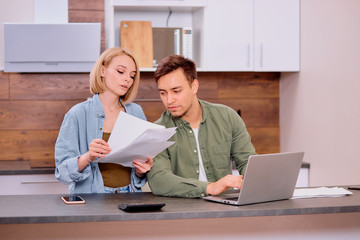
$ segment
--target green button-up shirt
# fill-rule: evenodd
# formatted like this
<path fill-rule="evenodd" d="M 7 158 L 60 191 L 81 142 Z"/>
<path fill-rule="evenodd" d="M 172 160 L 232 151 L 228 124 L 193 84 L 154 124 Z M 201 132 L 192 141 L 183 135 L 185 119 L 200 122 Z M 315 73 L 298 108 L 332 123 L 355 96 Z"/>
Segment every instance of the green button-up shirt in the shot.
<path fill-rule="evenodd" d="M 243 175 L 247 164 L 247 160 L 250 155 L 256 154 L 244 122 L 234 110 L 224 105 L 214 104 L 199 100 L 202 110 L 202 120 L 199 127 L 199 141 L 200 151 L 207 178 L 209 182 L 215 182 L 228 174 L 232 174 L 232 159 L 235 163 L 237 169 L 242 176 Z M 172 116 L 168 111 L 165 111 L 156 123 L 168 127 L 177 127 L 177 132 L 170 140 L 176 142 L 174 144 L 154 158 L 154 162 L 151 171 L 147 174 L 150 188 L 155 195 L 186 197 L 190 197 L 194 198 L 206 195 L 206 190 L 208 182 L 199 181 L 199 164 L 198 151 L 194 134 L 190 124 L 181 118 Z"/>

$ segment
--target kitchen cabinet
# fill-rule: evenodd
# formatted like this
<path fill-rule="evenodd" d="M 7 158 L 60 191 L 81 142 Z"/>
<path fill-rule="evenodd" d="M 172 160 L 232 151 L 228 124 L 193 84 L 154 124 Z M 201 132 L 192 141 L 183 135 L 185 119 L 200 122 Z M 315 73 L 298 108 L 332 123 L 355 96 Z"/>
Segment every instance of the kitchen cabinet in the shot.
<path fill-rule="evenodd" d="M 254 20 L 254 67 L 255 71 L 277 71 L 281 72 L 290 71 L 299 71 L 300 51 L 300 11 L 299 0 L 254 0 L 254 11 L 255 15 Z"/>
<path fill-rule="evenodd" d="M 208 71 L 254 71 L 253 54 L 254 41 L 253 30 L 254 21 L 253 14 L 253 0 L 227 0 L 221 1 L 213 0 L 209 0 L 205 11 L 204 36 L 204 52 L 203 56 L 205 69 Z"/>
<path fill-rule="evenodd" d="M 226 0 L 222 1 L 212 0 L 208 0 L 208 5 L 205 12 L 204 31 L 205 45 L 204 54 L 205 64 L 206 71 L 299 71 L 299 37 L 300 33 L 299 24 L 299 0 Z"/>
<path fill-rule="evenodd" d="M 198 71 L 299 71 L 299 40 L 300 32 L 299 23 L 300 5 L 299 0 L 200 0 L 192 1 L 188 0 L 178 1 L 165 0 L 161 1 L 121 0 L 105 0 L 105 17 L 106 47 L 120 46 L 119 40 L 120 32 L 120 21 L 125 20 L 151 21 L 153 27 L 191 27 L 193 31 L 193 60 L 197 63 Z M 154 67 L 149 69 L 140 69 L 144 71 L 154 71 Z"/>
<path fill-rule="evenodd" d="M 0 175 L 0 188 L 1 190 L 0 195 L 14 195 L 35 194 L 67 194 L 69 193 L 68 189 L 68 185 L 63 184 L 58 181 L 53 174 L 18 174 L 14 175 Z"/>

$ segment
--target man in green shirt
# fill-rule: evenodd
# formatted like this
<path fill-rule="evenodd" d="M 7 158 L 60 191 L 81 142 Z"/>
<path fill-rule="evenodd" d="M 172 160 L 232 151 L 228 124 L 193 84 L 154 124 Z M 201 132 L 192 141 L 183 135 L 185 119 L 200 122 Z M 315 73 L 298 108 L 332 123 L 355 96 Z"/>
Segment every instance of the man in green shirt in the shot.
<path fill-rule="evenodd" d="M 244 122 L 234 110 L 224 105 L 210 103 L 197 99 L 199 84 L 197 77 L 196 66 L 194 62 L 179 55 L 173 55 L 162 59 L 155 72 L 155 77 L 162 102 L 167 109 L 156 123 L 167 127 L 177 127 L 177 133 L 169 140 L 176 141 L 174 144 L 154 158 L 153 167 L 147 175 L 150 187 L 154 195 L 185 197 L 194 198 L 209 195 L 217 195 L 231 188 L 241 188 L 243 176 L 247 164 L 247 160 L 250 155 L 256 154 Z M 232 175 L 232 159 L 240 175 L 236 176 Z"/>

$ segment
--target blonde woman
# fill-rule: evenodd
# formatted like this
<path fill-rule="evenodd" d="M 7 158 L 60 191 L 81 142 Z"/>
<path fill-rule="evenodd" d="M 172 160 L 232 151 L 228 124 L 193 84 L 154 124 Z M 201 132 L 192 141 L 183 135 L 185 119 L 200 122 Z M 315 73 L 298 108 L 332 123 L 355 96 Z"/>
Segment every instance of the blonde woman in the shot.
<path fill-rule="evenodd" d="M 65 115 L 55 146 L 55 162 L 56 166 L 55 175 L 59 181 L 69 185 L 69 193 L 106 193 L 137 192 L 141 191 L 141 187 L 147 182 L 146 173 L 151 169 L 153 161 L 149 156 L 147 162 L 143 163 L 133 159 L 134 168 L 128 168 L 117 164 L 93 162 L 98 158 L 106 156 L 111 150 L 107 142 L 119 113 L 122 111 L 142 119 L 146 120 L 145 116 L 141 107 L 136 104 L 131 102 L 136 96 L 139 84 L 139 67 L 133 55 L 126 50 L 118 47 L 114 47 L 103 52 L 95 64 L 90 74 L 90 92 L 94 95 L 91 99 L 73 106 Z"/>

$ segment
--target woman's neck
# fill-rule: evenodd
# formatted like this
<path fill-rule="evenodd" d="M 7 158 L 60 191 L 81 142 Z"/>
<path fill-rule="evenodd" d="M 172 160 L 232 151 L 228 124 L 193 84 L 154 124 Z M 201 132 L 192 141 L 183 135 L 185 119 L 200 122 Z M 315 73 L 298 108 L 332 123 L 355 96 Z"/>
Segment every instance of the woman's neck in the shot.
<path fill-rule="evenodd" d="M 117 110 L 122 109 L 122 106 L 120 102 L 119 101 L 119 97 L 109 92 L 104 92 L 99 94 L 99 97 L 105 111 L 111 111 L 109 112 L 115 111 L 119 111 Z"/>

